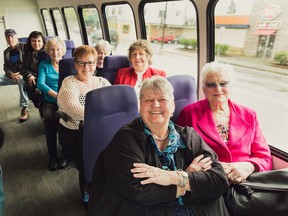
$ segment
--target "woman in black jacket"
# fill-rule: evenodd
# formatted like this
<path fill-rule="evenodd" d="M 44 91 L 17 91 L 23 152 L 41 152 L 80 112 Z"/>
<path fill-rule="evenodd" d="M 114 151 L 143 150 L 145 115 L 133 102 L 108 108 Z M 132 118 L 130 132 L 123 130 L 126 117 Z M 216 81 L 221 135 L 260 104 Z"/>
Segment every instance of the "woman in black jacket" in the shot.
<path fill-rule="evenodd" d="M 99 156 L 95 164 L 91 191 L 88 206 L 88 216 L 140 215 L 155 216 L 225 216 L 229 215 L 225 206 L 222 195 L 228 190 L 229 186 L 225 173 L 215 154 L 202 139 L 193 128 L 187 127 L 183 128 L 173 124 L 170 118 L 175 108 L 173 92 L 173 88 L 166 78 L 155 76 L 151 78 L 144 80 L 140 92 L 140 117 L 120 129 L 113 138 L 110 144 Z"/>
<path fill-rule="evenodd" d="M 45 46 L 45 39 L 44 34 L 38 31 L 32 31 L 29 36 L 27 42 L 26 46 L 25 44 L 25 49 L 23 61 L 23 73 L 24 79 L 26 83 L 26 86 L 29 99 L 34 103 L 34 106 L 38 108 L 39 104 L 39 98 L 37 94 L 36 85 L 38 73 L 38 51 L 43 50 Z"/>

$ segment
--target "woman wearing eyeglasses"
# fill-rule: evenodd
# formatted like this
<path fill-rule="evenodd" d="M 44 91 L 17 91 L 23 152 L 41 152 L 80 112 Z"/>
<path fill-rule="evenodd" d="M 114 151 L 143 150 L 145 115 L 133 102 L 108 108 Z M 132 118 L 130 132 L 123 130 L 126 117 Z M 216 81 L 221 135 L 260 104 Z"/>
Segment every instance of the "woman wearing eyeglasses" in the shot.
<path fill-rule="evenodd" d="M 214 61 L 205 65 L 202 69 L 202 89 L 206 98 L 183 108 L 179 116 L 177 123 L 182 126 L 191 126 L 199 133 L 204 140 L 217 154 L 231 184 L 236 184 L 244 182 L 247 177 L 254 172 L 266 171 L 272 169 L 272 163 L 270 151 L 268 144 L 260 128 L 256 113 L 255 111 L 247 107 L 238 104 L 229 99 L 233 82 L 233 70 L 232 66 L 224 64 Z"/>
<path fill-rule="evenodd" d="M 83 169 L 82 144 L 82 132 L 79 128 L 79 123 L 84 121 L 84 109 L 86 94 L 91 90 L 110 85 L 109 81 L 102 77 L 92 76 L 96 68 L 97 54 L 96 49 L 87 45 L 82 45 L 75 49 L 74 54 L 74 63 L 77 73 L 76 75 L 72 75 L 65 78 L 62 83 L 57 99 L 59 110 L 67 114 L 68 116 L 67 122 L 60 118 L 60 124 L 58 125 L 59 135 L 59 141 L 64 153 L 70 158 L 79 172 L 79 181 L 81 193 L 83 194 L 83 187 L 85 182 Z"/>
<path fill-rule="evenodd" d="M 48 150 L 49 158 L 49 170 L 54 171 L 58 168 L 63 169 L 67 165 L 67 161 L 62 156 L 58 160 L 57 153 L 57 122 L 55 114 L 58 109 L 57 103 L 56 101 L 58 89 L 59 67 L 59 62 L 62 58 L 66 51 L 66 47 L 65 42 L 61 39 L 57 37 L 53 37 L 48 40 L 45 47 L 45 51 L 50 57 L 50 59 L 41 61 L 39 65 L 38 72 L 37 88 L 41 91 L 44 97 L 44 103 L 42 109 L 43 116 L 44 120 L 44 126 L 47 146 Z"/>

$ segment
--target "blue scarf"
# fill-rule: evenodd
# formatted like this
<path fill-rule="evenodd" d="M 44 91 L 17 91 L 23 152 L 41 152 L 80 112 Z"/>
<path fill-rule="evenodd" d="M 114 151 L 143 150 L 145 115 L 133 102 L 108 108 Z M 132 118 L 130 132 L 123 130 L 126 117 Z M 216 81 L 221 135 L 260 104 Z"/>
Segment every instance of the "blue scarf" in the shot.
<path fill-rule="evenodd" d="M 162 151 L 159 149 L 154 138 L 153 137 L 150 130 L 149 129 L 144 123 L 141 117 L 140 121 L 144 128 L 144 132 L 145 134 L 151 142 L 154 148 L 155 152 L 159 159 L 162 164 L 162 168 L 165 170 L 177 170 L 177 166 L 175 163 L 174 155 L 178 149 L 184 149 L 186 146 L 184 142 L 181 138 L 179 133 L 176 130 L 172 121 L 170 119 L 168 127 L 169 133 L 168 138 L 169 142 L 166 148 Z"/>

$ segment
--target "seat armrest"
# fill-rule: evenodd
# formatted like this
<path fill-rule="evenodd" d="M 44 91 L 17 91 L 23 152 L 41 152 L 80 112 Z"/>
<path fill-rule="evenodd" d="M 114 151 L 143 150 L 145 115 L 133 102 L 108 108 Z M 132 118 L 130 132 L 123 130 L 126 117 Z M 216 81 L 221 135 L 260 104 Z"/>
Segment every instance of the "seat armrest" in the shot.
<path fill-rule="evenodd" d="M 56 118 L 63 119 L 66 123 L 68 120 L 68 116 L 69 118 L 68 114 L 67 114 L 64 112 L 60 111 L 56 111 L 55 116 L 56 114 Z"/>

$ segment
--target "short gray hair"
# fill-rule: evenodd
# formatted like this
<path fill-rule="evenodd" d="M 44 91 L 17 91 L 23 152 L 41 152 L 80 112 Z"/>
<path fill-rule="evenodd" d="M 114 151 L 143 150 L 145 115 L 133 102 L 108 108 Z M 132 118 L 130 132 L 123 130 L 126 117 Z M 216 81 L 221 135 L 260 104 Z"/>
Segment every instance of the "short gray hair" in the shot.
<path fill-rule="evenodd" d="M 167 79 L 167 78 L 161 76 L 155 75 L 150 78 L 146 78 L 142 83 L 140 91 L 140 101 L 143 96 L 144 92 L 148 91 L 149 90 L 153 90 L 153 91 L 162 93 L 168 95 L 168 97 L 172 100 L 170 101 L 174 101 L 174 90 L 172 85 Z"/>
<path fill-rule="evenodd" d="M 66 46 L 65 41 L 58 37 L 52 37 L 46 42 L 45 51 L 47 53 L 49 53 L 49 50 L 52 43 L 57 43 L 57 44 L 62 46 L 63 57 L 65 55 L 66 51 Z"/>
<path fill-rule="evenodd" d="M 233 83 L 234 81 L 234 70 L 232 66 L 228 64 L 220 63 L 218 61 L 215 61 L 207 63 L 202 67 L 201 76 L 202 74 L 202 84 L 205 85 L 205 83 L 207 80 L 207 75 L 210 73 L 216 73 L 221 72 L 219 73 L 225 74 L 225 75 L 230 83 Z"/>
<path fill-rule="evenodd" d="M 106 52 L 110 54 L 113 48 L 113 46 L 107 41 L 102 39 L 100 40 L 96 43 L 95 48 L 97 52 L 101 49 L 105 50 Z"/>

